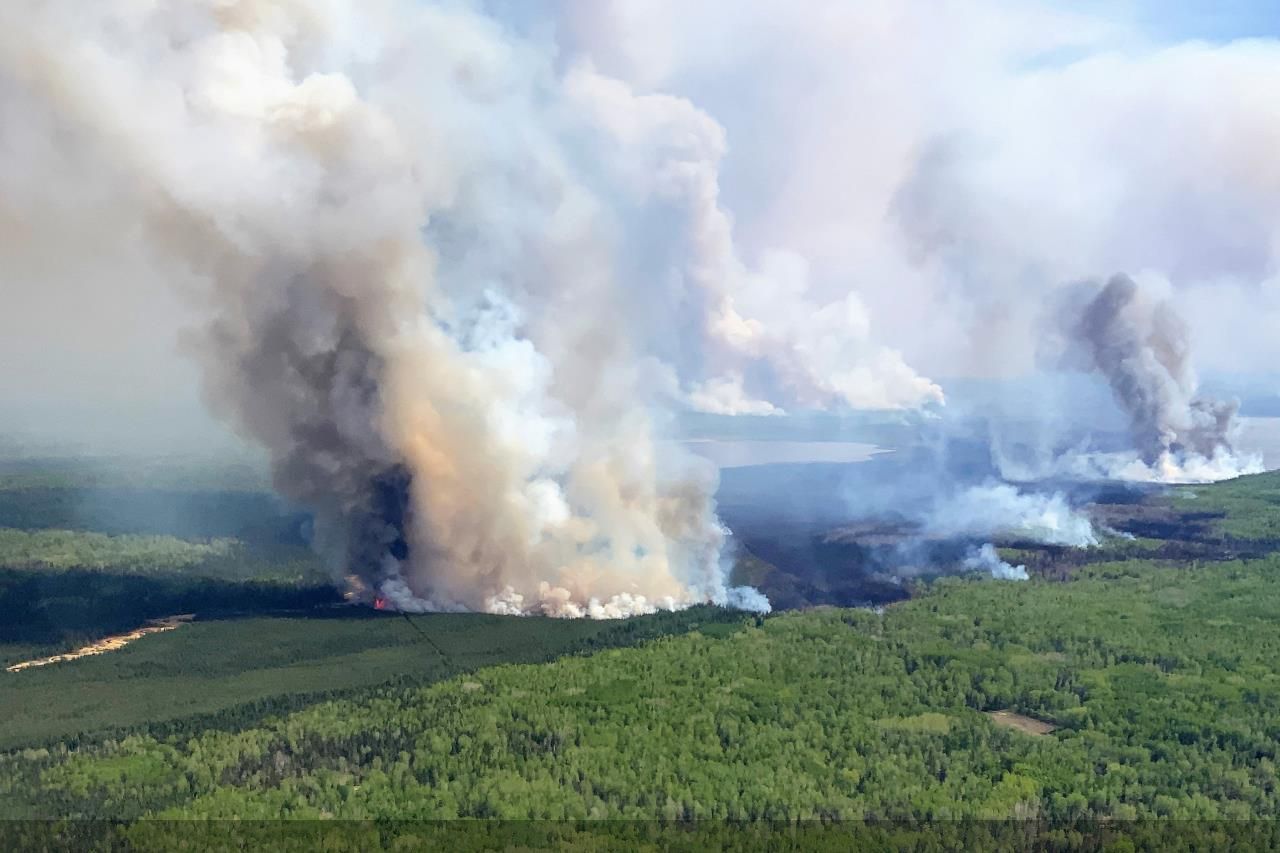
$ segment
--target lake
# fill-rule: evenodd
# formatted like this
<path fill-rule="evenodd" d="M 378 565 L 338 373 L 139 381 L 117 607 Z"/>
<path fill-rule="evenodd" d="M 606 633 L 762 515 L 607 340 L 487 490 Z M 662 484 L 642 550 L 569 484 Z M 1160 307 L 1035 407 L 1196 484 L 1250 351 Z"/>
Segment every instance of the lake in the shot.
<path fill-rule="evenodd" d="M 722 469 L 771 464 L 826 463 L 839 464 L 865 462 L 877 455 L 893 451 L 872 443 L 845 441 L 710 439 L 688 439 L 681 442 L 690 450 L 714 462 Z M 1237 448 L 1246 455 L 1259 454 L 1268 470 L 1280 468 L 1280 417 L 1245 417 L 1240 419 L 1240 429 L 1237 439 Z"/>

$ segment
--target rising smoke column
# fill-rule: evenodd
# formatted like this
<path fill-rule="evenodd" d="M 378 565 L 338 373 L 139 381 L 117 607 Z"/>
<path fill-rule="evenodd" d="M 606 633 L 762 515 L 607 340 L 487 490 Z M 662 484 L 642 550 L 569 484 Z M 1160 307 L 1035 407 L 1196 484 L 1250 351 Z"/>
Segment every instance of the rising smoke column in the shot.
<path fill-rule="evenodd" d="M 1238 460 L 1232 441 L 1238 403 L 1197 397 L 1198 382 L 1190 361 L 1190 344 L 1187 326 L 1168 303 L 1143 292 L 1131 277 L 1121 274 L 1112 277 L 1076 314 L 1068 314 L 1067 334 L 1084 366 L 1105 378 L 1117 403 L 1128 416 L 1132 438 L 1141 462 L 1153 480 L 1209 480 L 1235 476 L 1257 467 L 1255 462 Z"/>
<path fill-rule="evenodd" d="M 8 4 L 0 14 L 0 128 L 47 126 L 53 147 L 27 151 L 0 174 L 7 207 L 36 210 L 68 195 L 101 232 L 140 245 L 148 276 L 180 285 L 210 318 L 190 346 L 202 361 L 210 405 L 269 451 L 277 490 L 316 510 L 318 545 L 363 596 L 381 595 L 398 607 L 608 617 L 710 601 L 762 608 L 760 596 L 726 588 L 713 468 L 661 439 L 663 395 L 708 376 L 687 360 L 662 361 L 649 355 L 652 328 L 628 322 L 634 299 L 620 273 L 634 256 L 628 212 L 644 207 L 645 169 L 631 169 L 633 201 L 625 201 L 623 166 L 578 162 L 584 139 L 610 138 L 625 164 L 636 143 L 582 107 L 584 98 L 599 98 L 587 69 L 564 74 L 538 45 L 522 42 L 465 4 L 333 3 L 310 0 L 196 0 L 180 4 L 52 2 Z M 724 291 L 696 300 L 695 328 L 708 330 Z M 31 236 L 62 252 L 76 252 L 53 231 Z M 624 114 L 645 104 L 606 87 Z M 89 176 L 82 184 L 56 185 L 59 175 Z M 56 215 L 25 220 L 56 224 Z"/>

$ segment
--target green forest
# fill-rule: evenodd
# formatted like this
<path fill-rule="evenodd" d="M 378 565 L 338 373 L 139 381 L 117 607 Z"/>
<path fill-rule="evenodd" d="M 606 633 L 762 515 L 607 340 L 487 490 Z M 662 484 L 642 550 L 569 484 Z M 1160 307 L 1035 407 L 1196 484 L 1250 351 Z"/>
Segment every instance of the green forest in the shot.
<path fill-rule="evenodd" d="M 477 850 L 508 820 L 569 822 L 530 825 L 531 843 L 588 849 L 695 848 L 709 838 L 670 833 L 746 822 L 803 829 L 784 838 L 797 849 L 848 847 L 849 836 L 805 835 L 824 822 L 856 820 L 880 828 L 859 838 L 872 850 L 920 824 L 999 833 L 1010 818 L 1052 827 L 1148 827 L 1158 819 L 1190 820 L 1207 833 L 1280 816 L 1280 636 L 1274 629 L 1280 602 L 1276 475 L 1165 494 L 1126 512 L 1140 523 L 1172 525 L 1181 538 L 1119 538 L 1058 564 L 1053 549 L 1004 549 L 1034 567 L 1031 582 L 1001 583 L 975 577 L 944 577 L 918 583 L 909 600 L 876 609 L 823 607 L 759 617 L 709 607 L 612 623 L 443 613 L 405 617 L 348 607 L 324 581 L 323 567 L 289 537 L 248 533 L 233 507 L 208 536 L 181 536 L 181 530 L 100 532 L 54 525 L 0 530 L 0 593 L 15 603 L 0 648 L 5 664 L 193 605 L 197 621 L 106 654 L 16 673 L 0 673 L 0 818 L 112 819 L 111 840 L 135 849 L 171 849 L 183 832 L 167 819 L 247 819 L 305 819 L 346 820 L 331 849 L 357 849 L 402 820 L 419 841 L 455 831 L 426 821 L 466 817 Z M 592 821 L 633 820 L 601 837 Z M 1253 549 L 1246 559 L 1208 559 L 1215 541 L 1225 556 Z M 302 831 L 276 840 L 309 850 Z"/>
<path fill-rule="evenodd" d="M 1070 583 L 1005 584 L 942 580 L 923 596 L 882 612 L 835 609 L 789 614 L 543 664 L 489 667 L 428 687 L 373 690 L 369 695 L 329 701 L 236 732 L 212 731 L 193 737 L 128 736 L 73 752 L 37 749 L 11 754 L 0 775 L 11 782 L 3 796 L 34 814 L 128 817 L 546 818 L 793 820 L 853 818 L 1240 818 L 1276 815 L 1280 797 L 1275 751 L 1280 740 L 1280 639 L 1271 627 L 1280 602 L 1280 559 L 1177 570 L 1135 562 L 1099 565 Z M 1040 737 L 998 726 L 984 712 L 1007 709 L 1054 723 L 1059 730 Z"/>

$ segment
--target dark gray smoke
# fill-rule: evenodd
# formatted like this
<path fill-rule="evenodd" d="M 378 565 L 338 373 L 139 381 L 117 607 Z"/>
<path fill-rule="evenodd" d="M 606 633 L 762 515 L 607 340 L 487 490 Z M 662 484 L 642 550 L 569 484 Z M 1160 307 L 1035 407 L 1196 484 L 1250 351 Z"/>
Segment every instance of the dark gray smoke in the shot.
<path fill-rule="evenodd" d="M 265 291 L 263 287 L 239 295 L 245 301 L 213 320 L 206 340 L 215 407 L 233 417 L 248 433 L 271 449 L 273 483 L 278 492 L 312 509 L 317 515 L 316 536 L 322 552 L 336 560 L 336 567 L 376 585 L 383 576 L 397 574 L 393 566 L 406 559 L 410 474 L 404 460 L 390 447 L 377 425 L 384 416 L 380 389 L 385 385 L 385 362 L 361 327 L 358 301 L 322 286 L 324 278 L 316 271 L 280 288 L 277 298 L 265 304 L 254 296 Z M 237 327 L 249 316 L 258 318 L 250 328 Z"/>
<path fill-rule="evenodd" d="M 1143 465 L 1156 474 L 1156 479 L 1185 479 L 1185 473 L 1195 468 L 1192 479 L 1216 479 L 1243 471 L 1232 443 L 1238 403 L 1197 397 L 1198 382 L 1190 361 L 1190 340 L 1187 326 L 1166 299 L 1156 298 L 1125 274 L 1116 274 L 1076 312 L 1066 312 L 1066 331 L 1072 355 L 1083 369 L 1097 372 L 1108 382 L 1115 400 L 1128 417 L 1133 444 Z"/>

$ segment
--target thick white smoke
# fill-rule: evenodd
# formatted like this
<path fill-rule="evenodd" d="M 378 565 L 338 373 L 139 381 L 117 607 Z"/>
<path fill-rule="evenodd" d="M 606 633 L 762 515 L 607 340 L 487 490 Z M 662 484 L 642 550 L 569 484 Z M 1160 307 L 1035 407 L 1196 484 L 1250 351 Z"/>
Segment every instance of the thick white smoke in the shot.
<path fill-rule="evenodd" d="M 742 586 L 730 588 L 725 603 L 729 607 L 734 609 L 757 613 L 769 613 L 772 607 L 766 596 L 758 590 L 751 587 Z"/>
<path fill-rule="evenodd" d="M 973 571 L 988 571 L 992 578 L 1000 580 L 1027 580 L 1029 575 L 1024 565 L 1014 566 L 1000 559 L 996 550 L 992 544 L 988 543 L 970 551 L 963 561 L 964 568 Z"/>
<path fill-rule="evenodd" d="M 942 402 L 942 387 L 922 374 L 1007 376 L 1032 369 L 1048 289 L 1110 269 L 1144 270 L 1169 281 L 1211 363 L 1251 366 L 1276 360 L 1280 253 L 1280 100 L 1270 96 L 1280 65 L 1276 42 L 1157 45 L 1132 27 L 1034 2 L 879 2 L 747 0 L 576 0 L 547 4 L 521 0 L 13 0 L 0 6 L 0 261 L 5 288 L 72 293 L 68 283 L 100 272 L 103 289 L 177 287 L 210 319 L 195 342 L 213 406 L 271 451 L 279 490 L 316 508 L 325 552 L 401 606 L 606 615 L 727 598 L 711 468 L 662 441 L 666 409 L 680 404 L 723 414 L 773 414 L 811 407 L 911 408 Z M 1232 469 L 1216 451 L 1142 461 L 1124 476 L 1211 480 Z"/>
<path fill-rule="evenodd" d="M 967 488 L 939 501 L 926 520 L 926 526 L 933 533 L 949 536 L 1002 537 L 1020 538 L 1040 543 L 1084 547 L 1098 544 L 1098 538 L 1088 517 L 1071 506 L 1061 493 L 1045 494 L 1019 491 L 1016 487 L 1006 483 L 991 483 Z"/>

